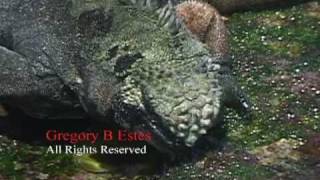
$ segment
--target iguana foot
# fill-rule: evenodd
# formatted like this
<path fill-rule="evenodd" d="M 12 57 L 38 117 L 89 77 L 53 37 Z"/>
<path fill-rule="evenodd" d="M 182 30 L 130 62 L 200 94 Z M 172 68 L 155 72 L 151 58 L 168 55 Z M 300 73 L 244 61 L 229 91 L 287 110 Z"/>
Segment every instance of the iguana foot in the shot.
<path fill-rule="evenodd" d="M 244 119 L 250 118 L 251 114 L 251 110 L 252 106 L 248 98 L 241 88 L 239 86 L 234 80 L 232 76 L 224 76 L 222 79 L 223 85 L 225 89 L 225 97 L 224 95 L 226 107 L 229 107 L 234 109 L 243 116 L 246 118 Z"/>

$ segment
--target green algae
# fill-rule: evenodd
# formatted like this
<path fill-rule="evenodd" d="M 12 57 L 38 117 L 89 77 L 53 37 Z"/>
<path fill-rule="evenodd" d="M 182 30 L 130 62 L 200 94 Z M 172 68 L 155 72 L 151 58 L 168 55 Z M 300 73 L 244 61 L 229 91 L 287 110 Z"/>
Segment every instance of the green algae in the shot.
<path fill-rule="evenodd" d="M 309 109 L 312 105 L 302 100 L 298 95 L 292 94 L 288 82 L 279 82 L 275 77 L 287 74 L 294 75 L 301 72 L 305 72 L 319 69 L 319 57 L 313 56 L 311 52 L 320 46 L 320 34 L 319 19 L 309 15 L 307 10 L 304 6 L 301 6 L 279 11 L 250 12 L 233 15 L 230 19 L 231 43 L 231 47 L 236 64 L 235 70 L 238 78 L 243 87 L 246 89 L 254 106 L 254 118 L 252 123 L 245 126 L 240 126 L 241 122 L 232 122 L 229 126 L 236 127 L 243 127 L 235 130 L 231 127 L 231 132 L 238 132 L 234 135 L 230 134 L 233 138 L 241 136 L 246 140 L 241 142 L 248 142 L 253 147 L 269 142 L 281 137 L 289 137 L 296 133 L 297 137 L 305 135 L 303 123 L 291 124 L 279 120 L 282 113 L 287 110 L 289 114 L 290 109 L 285 109 L 282 106 L 286 104 L 293 106 L 295 102 L 301 103 L 298 108 L 294 108 L 294 113 L 300 114 L 315 123 L 314 117 L 309 117 Z M 284 59 L 287 62 L 286 67 L 275 68 L 280 59 Z M 259 143 L 255 143 L 261 136 L 270 139 Z M 272 78 L 276 79 L 273 83 L 269 82 Z M 301 62 L 308 62 L 306 66 Z M 243 134 L 238 131 L 247 132 Z M 255 134 L 254 136 L 249 134 Z"/>
<path fill-rule="evenodd" d="M 227 136 L 229 141 L 239 147 L 249 150 L 278 141 L 280 139 L 294 139 L 302 144 L 312 134 L 320 132 L 319 127 L 320 123 L 317 108 L 319 105 L 318 96 L 314 94 L 309 98 L 305 98 L 305 93 L 294 92 L 294 82 L 300 82 L 297 77 L 309 72 L 319 72 L 320 68 L 319 60 L 320 60 L 319 54 L 315 53 L 320 47 L 320 32 L 319 17 L 312 14 L 305 4 L 290 9 L 258 12 L 249 12 L 233 15 L 230 19 L 229 25 L 231 33 L 231 47 L 235 63 L 236 76 L 242 86 L 248 94 L 253 105 L 252 117 L 252 121 L 248 123 L 244 123 L 236 113 L 230 110 L 227 114 L 226 119 Z M 299 169 L 300 165 L 295 170 L 285 169 L 293 174 L 302 174 L 303 168 Z M 303 167 L 305 168 L 314 169 L 314 167 Z"/>
<path fill-rule="evenodd" d="M 269 54 L 290 57 L 299 57 L 307 51 L 319 47 L 320 41 L 319 22 L 319 18 L 310 15 L 305 7 L 299 6 L 287 10 L 277 11 L 250 12 L 233 15 L 230 21 L 232 51 L 245 54 L 257 53 L 262 54 Z"/>
<path fill-rule="evenodd" d="M 72 156 L 63 154 L 59 155 L 51 155 L 46 153 L 46 147 L 33 146 L 14 140 L 10 140 L 3 136 L 2 135 L 0 139 L 1 143 L 0 148 L 0 162 L 1 160 L 0 169 L 0 173 L 4 179 L 8 178 L 13 179 L 25 179 L 25 177 L 33 177 L 35 178 L 40 176 L 48 178 L 50 177 L 70 175 L 74 174 L 77 170 L 77 166 L 73 160 Z"/>

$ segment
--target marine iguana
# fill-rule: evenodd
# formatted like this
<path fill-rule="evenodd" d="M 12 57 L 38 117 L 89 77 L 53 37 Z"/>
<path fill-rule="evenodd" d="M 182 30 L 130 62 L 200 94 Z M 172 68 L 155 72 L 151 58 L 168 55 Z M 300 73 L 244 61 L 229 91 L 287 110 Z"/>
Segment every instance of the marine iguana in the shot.
<path fill-rule="evenodd" d="M 230 69 L 230 60 L 227 53 L 226 30 L 220 15 L 212 6 L 199 2 L 186 2 L 182 3 L 170 0 L 144 0 L 118 1 L 106 12 L 102 9 L 97 9 L 81 14 L 76 22 L 69 12 L 72 7 L 72 1 L 59 0 L 44 0 L 40 1 L 28 0 L 1 0 L 0 5 L 0 46 L 0 102 L 12 106 L 17 106 L 30 116 L 42 119 L 76 119 L 90 117 L 97 120 L 104 121 L 112 119 L 124 128 L 152 132 L 154 136 L 150 143 L 160 151 L 170 153 L 179 151 L 180 147 L 184 148 L 193 146 L 196 141 L 219 121 L 220 110 L 228 104 L 232 104 L 245 111 L 249 109 L 249 104 L 231 76 Z M 203 31 L 192 27 L 203 18 L 201 13 L 194 15 L 198 20 L 191 22 L 186 11 L 198 13 L 198 9 L 202 9 L 210 19 L 202 24 Z M 81 31 L 81 23 L 88 23 L 91 17 L 99 23 L 93 25 L 98 33 L 88 35 L 88 31 Z M 191 10 L 196 7 L 196 11 Z"/>

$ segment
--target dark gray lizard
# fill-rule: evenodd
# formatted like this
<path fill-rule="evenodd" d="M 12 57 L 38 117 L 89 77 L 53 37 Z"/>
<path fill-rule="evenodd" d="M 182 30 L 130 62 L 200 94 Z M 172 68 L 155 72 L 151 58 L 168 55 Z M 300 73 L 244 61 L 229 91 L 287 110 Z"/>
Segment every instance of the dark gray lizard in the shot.
<path fill-rule="evenodd" d="M 77 20 L 71 13 L 76 1 L 56 0 L 1 0 L 0 5 L 0 103 L 18 107 L 32 117 L 44 119 L 72 118 L 76 119 L 89 117 L 102 121 L 110 120 L 109 116 L 122 127 L 138 131 L 149 131 L 153 133 L 151 144 L 163 152 L 178 152 L 180 147 L 191 147 L 204 134 L 218 123 L 221 110 L 229 104 L 245 111 L 250 107 L 243 94 L 234 81 L 230 72 L 230 60 L 227 49 L 227 32 L 220 15 L 213 7 L 201 2 L 188 2 L 182 3 L 174 1 L 154 0 L 109 1 L 107 13 L 104 6 L 81 13 Z M 201 25 L 206 29 L 191 28 L 198 22 L 203 20 L 202 13 L 193 15 L 199 19 L 192 23 L 188 18 L 188 12 L 192 13 L 192 8 L 202 9 L 209 21 Z"/>

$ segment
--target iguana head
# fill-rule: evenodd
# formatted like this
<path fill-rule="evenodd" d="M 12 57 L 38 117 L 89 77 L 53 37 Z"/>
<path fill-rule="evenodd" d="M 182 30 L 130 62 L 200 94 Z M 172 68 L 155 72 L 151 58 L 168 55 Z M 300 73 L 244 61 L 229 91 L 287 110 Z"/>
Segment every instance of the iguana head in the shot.
<path fill-rule="evenodd" d="M 155 145 L 158 149 L 164 150 L 179 146 L 189 147 L 193 145 L 201 135 L 206 134 L 208 130 L 217 123 L 217 119 L 222 103 L 222 89 L 219 80 L 219 75 L 220 65 L 215 63 L 220 60 L 221 56 L 213 56 L 205 45 L 189 34 L 191 33 L 181 27 L 173 34 L 168 24 L 159 25 L 158 13 L 154 13 L 149 11 L 137 11 L 133 9 L 125 7 L 115 7 L 114 11 L 112 27 L 103 42 L 99 42 L 101 51 L 96 54 L 96 58 L 101 60 L 101 67 L 115 73 L 121 85 L 117 94 L 114 98 L 113 107 L 115 114 L 115 120 L 123 127 L 136 130 L 146 131 L 150 131 L 154 134 L 151 144 Z M 170 21 L 170 16 L 168 16 L 166 21 Z"/>

